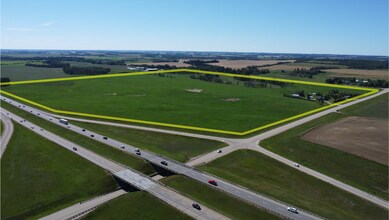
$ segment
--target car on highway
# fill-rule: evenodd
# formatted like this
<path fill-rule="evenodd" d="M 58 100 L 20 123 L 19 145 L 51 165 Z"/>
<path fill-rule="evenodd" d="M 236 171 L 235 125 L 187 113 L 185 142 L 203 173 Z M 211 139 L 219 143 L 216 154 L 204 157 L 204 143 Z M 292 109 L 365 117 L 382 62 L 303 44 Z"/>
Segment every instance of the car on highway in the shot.
<path fill-rule="evenodd" d="M 37 113 L 38 117 L 40 114 L 41 113 Z"/>
<path fill-rule="evenodd" d="M 218 153 L 222 153 L 222 150 L 218 150 Z"/>
<path fill-rule="evenodd" d="M 91 133 L 90 137 L 94 137 L 93 133 L 92 135 Z"/>
<path fill-rule="evenodd" d="M 72 150 L 77 151 L 77 148 L 75 147 L 72 148 L 74 149 Z"/>
<path fill-rule="evenodd" d="M 199 204 L 195 203 L 194 204 L 193 202 L 192 207 L 198 210 L 201 210 L 201 208 Z"/>
<path fill-rule="evenodd" d="M 105 135 L 103 138 L 103 139 L 107 140 L 108 139 Z"/>
<path fill-rule="evenodd" d="M 84 132 L 87 130 L 83 129 L 81 130 Z"/>
<path fill-rule="evenodd" d="M 296 208 L 292 207 L 287 207 L 287 210 L 294 213 L 298 214 L 298 210 Z"/>
<path fill-rule="evenodd" d="M 136 155 L 141 155 L 141 152 L 136 152 Z"/>
<path fill-rule="evenodd" d="M 161 164 L 167 166 L 168 166 L 168 163 L 165 161 L 161 161 Z"/>
<path fill-rule="evenodd" d="M 34 126 L 31 126 L 31 129 L 34 129 Z"/>
<path fill-rule="evenodd" d="M 140 152 L 140 150 L 141 149 L 137 148 L 133 151 L 138 152 Z"/>
<path fill-rule="evenodd" d="M 214 180 L 209 180 L 208 183 L 212 185 L 217 186 L 218 185 L 216 181 Z"/>
<path fill-rule="evenodd" d="M 296 167 L 300 167 L 301 166 L 297 163 L 294 163 L 295 168 Z"/>
<path fill-rule="evenodd" d="M 121 149 L 125 149 L 125 146 L 121 146 Z"/>

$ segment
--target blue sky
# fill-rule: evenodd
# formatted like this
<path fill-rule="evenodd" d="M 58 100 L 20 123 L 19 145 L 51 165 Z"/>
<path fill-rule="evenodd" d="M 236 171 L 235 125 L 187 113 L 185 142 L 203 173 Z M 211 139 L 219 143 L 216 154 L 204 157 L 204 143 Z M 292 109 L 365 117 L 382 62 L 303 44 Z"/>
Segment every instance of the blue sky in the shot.
<path fill-rule="evenodd" d="M 1 0 L 1 49 L 82 49 L 145 50 L 208 51 L 267 52 L 302 53 L 354 54 L 367 55 L 388 55 L 388 0 L 246 0 L 92 0 Z"/>

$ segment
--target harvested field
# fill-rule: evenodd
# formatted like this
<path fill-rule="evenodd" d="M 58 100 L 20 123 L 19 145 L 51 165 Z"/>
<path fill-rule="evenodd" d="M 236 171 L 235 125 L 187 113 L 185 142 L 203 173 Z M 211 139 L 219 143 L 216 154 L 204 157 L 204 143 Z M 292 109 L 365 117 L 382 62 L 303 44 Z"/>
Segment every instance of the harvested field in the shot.
<path fill-rule="evenodd" d="M 127 63 L 135 66 L 138 65 L 166 65 L 180 67 L 187 67 L 191 66 L 191 65 L 181 62 L 145 62 L 141 63 Z"/>
<path fill-rule="evenodd" d="M 219 66 L 232 68 L 237 69 L 244 68 L 250 66 L 259 66 L 264 65 L 275 64 L 279 62 L 294 62 L 294 60 L 225 60 L 221 59 L 220 61 L 219 59 L 219 63 L 210 63 L 210 65 L 214 65 Z"/>
<path fill-rule="evenodd" d="M 388 79 L 388 70 L 372 70 L 352 69 L 329 69 L 325 71 L 329 73 L 334 73 L 334 76 L 354 77 L 370 78 L 383 79 Z"/>
<path fill-rule="evenodd" d="M 304 68 L 308 69 L 314 67 L 323 66 L 327 66 L 335 68 L 346 68 L 345 66 L 339 65 L 328 64 L 316 63 L 311 63 L 305 62 L 307 63 L 292 63 L 276 65 L 268 67 L 266 67 L 267 69 L 272 70 L 293 70 L 297 68 L 301 69 Z"/>
<path fill-rule="evenodd" d="M 386 165 L 388 165 L 388 121 L 386 120 L 355 116 L 351 116 L 346 118 L 314 129 L 301 136 L 302 139 L 308 141 L 327 146 L 343 151 Z"/>

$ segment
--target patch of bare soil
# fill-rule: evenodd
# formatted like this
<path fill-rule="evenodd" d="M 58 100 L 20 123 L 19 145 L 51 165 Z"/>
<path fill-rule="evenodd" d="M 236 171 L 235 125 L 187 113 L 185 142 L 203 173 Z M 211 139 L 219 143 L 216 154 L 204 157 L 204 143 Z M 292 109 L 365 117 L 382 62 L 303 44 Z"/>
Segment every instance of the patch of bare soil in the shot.
<path fill-rule="evenodd" d="M 313 129 L 301 136 L 302 139 L 311 142 L 327 146 L 353 154 L 388 166 L 388 120 L 375 119 L 364 117 L 351 116 L 344 119 Z"/>
<path fill-rule="evenodd" d="M 241 100 L 238 98 L 229 98 L 227 99 L 223 99 L 224 101 L 231 102 L 236 102 Z"/>

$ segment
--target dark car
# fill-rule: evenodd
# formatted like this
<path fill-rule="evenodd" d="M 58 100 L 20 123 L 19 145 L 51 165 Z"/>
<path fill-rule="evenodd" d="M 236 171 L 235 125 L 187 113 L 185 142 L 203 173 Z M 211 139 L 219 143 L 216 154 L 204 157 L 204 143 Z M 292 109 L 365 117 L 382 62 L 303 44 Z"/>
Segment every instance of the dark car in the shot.
<path fill-rule="evenodd" d="M 77 148 L 75 147 L 72 148 L 74 149 L 72 150 L 77 151 Z"/>
<path fill-rule="evenodd" d="M 217 186 L 218 185 L 216 181 L 214 180 L 209 180 L 208 183 L 212 185 Z"/>
<path fill-rule="evenodd" d="M 108 138 L 104 136 L 103 139 L 107 140 Z"/>
<path fill-rule="evenodd" d="M 161 161 L 161 164 L 167 166 L 168 166 L 168 163 L 165 161 Z"/>
<path fill-rule="evenodd" d="M 199 204 L 195 203 L 192 204 L 193 208 L 194 208 L 198 210 L 201 210 L 201 208 Z"/>
<path fill-rule="evenodd" d="M 138 155 L 141 155 L 141 152 L 139 151 L 135 153 Z"/>
<path fill-rule="evenodd" d="M 121 149 L 125 149 L 125 146 L 121 146 Z"/>
<path fill-rule="evenodd" d="M 83 132 L 85 132 L 85 129 L 82 129 Z"/>
<path fill-rule="evenodd" d="M 93 133 L 91 136 L 90 134 L 90 137 L 94 137 Z"/>

